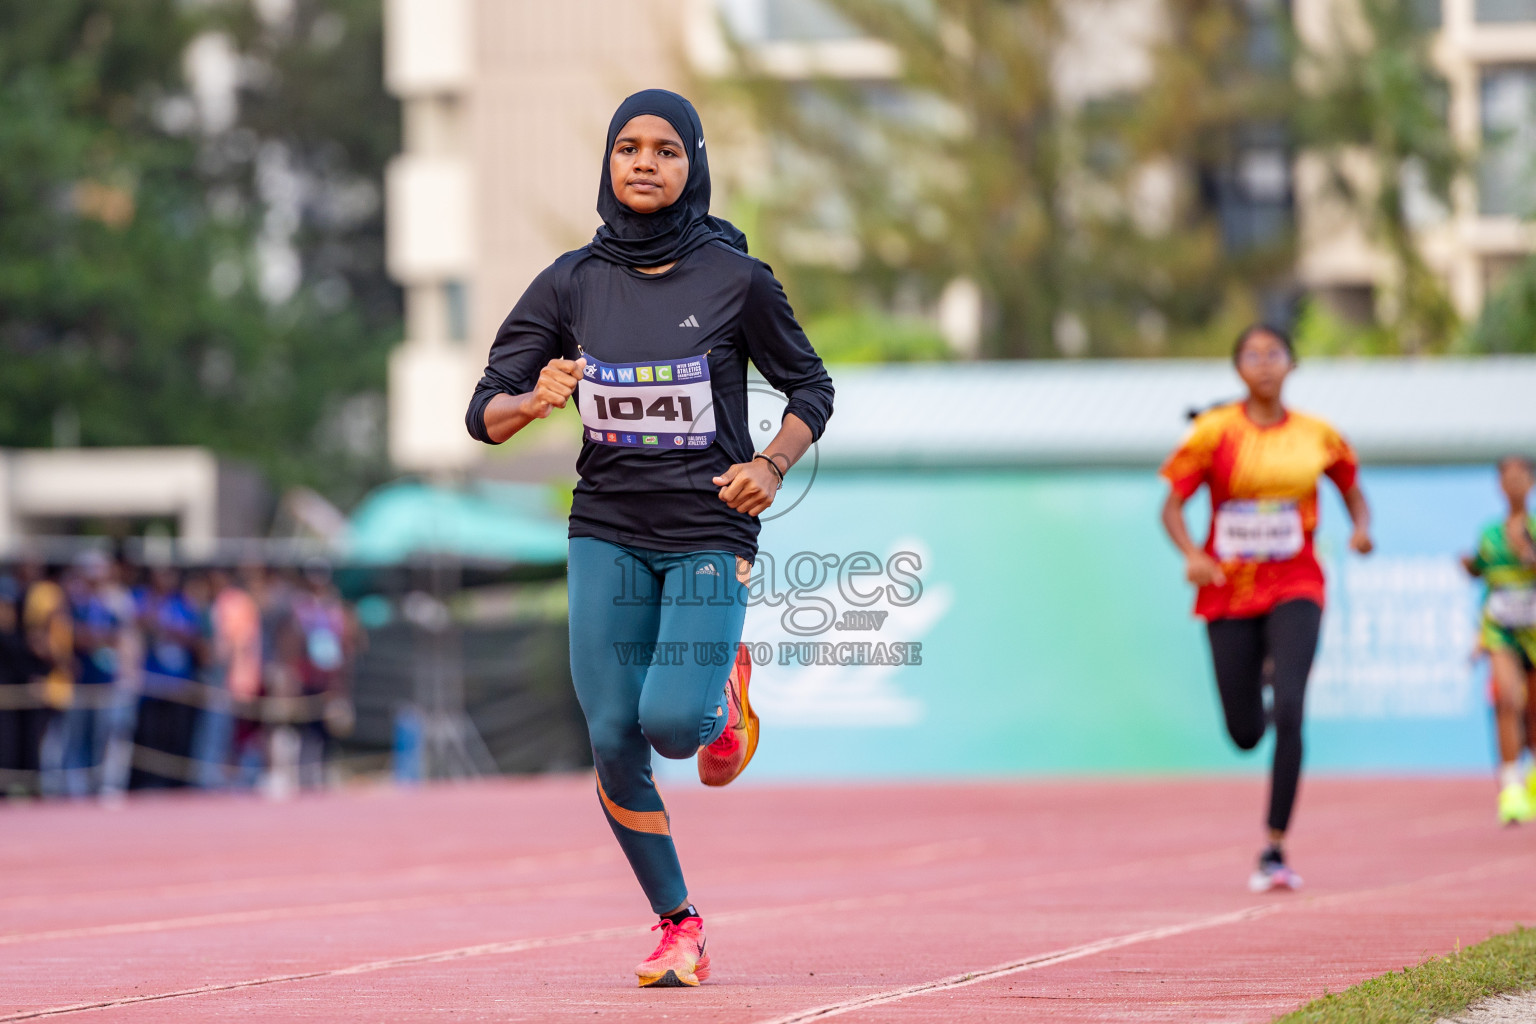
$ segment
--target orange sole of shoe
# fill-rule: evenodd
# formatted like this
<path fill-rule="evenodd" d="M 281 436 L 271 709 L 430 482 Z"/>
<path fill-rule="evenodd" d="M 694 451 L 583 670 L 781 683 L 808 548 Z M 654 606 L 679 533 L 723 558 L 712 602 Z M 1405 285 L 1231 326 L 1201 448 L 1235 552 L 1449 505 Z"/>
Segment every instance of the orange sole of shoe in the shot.
<path fill-rule="evenodd" d="M 760 720 L 750 705 L 749 692 L 751 678 L 752 662 L 744 644 L 739 650 L 737 662 L 741 672 L 741 699 L 746 725 L 746 754 L 737 775 L 751 762 L 758 744 L 760 728 Z"/>
<path fill-rule="evenodd" d="M 746 737 L 747 751 L 738 774 L 746 768 L 755 754 L 759 739 L 760 727 L 760 719 L 752 709 L 748 697 L 748 691 L 750 680 L 750 668 L 742 682 L 742 703 L 746 721 Z"/>
<path fill-rule="evenodd" d="M 740 697 L 746 728 L 746 753 L 741 763 L 729 778 L 713 781 L 702 780 L 704 784 L 717 787 L 727 785 L 742 774 L 754 756 L 758 744 L 760 729 L 760 720 L 751 706 L 749 696 L 751 677 L 751 661 L 749 656 L 744 657 L 745 645 L 739 651 L 735 671 L 739 673 Z"/>
<path fill-rule="evenodd" d="M 669 969 L 659 974 L 639 974 L 638 987 L 696 987 L 708 978 L 710 971 L 708 955 L 704 954 L 697 963 L 693 971 L 680 976 L 674 970 Z"/>

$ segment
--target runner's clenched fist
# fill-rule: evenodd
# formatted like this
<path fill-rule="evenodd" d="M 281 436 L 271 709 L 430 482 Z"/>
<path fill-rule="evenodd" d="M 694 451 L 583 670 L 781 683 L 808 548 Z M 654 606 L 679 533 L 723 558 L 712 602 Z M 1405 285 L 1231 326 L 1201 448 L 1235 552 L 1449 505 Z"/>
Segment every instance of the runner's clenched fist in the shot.
<path fill-rule="evenodd" d="M 585 366 L 585 358 L 570 360 L 556 358 L 551 360 L 541 371 L 527 407 L 527 412 L 538 419 L 546 418 L 553 408 L 563 408 L 579 383 Z"/>

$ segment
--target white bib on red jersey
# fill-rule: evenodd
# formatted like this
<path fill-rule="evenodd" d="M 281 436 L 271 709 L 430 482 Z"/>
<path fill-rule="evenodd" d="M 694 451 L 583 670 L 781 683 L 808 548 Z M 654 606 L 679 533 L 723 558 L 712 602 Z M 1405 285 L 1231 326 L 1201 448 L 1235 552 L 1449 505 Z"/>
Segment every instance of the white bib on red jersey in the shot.
<path fill-rule="evenodd" d="M 1298 505 L 1293 501 L 1274 501 L 1230 500 L 1221 504 L 1216 513 L 1213 530 L 1215 555 L 1220 561 L 1247 561 L 1258 562 L 1287 560 L 1300 554 L 1305 544 L 1305 535 Z"/>

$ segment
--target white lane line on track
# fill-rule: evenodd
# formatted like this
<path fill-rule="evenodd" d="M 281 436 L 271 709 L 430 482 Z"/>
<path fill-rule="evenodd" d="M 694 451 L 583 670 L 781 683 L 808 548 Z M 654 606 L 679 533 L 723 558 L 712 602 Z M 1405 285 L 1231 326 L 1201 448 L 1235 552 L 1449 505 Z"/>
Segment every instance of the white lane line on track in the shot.
<path fill-rule="evenodd" d="M 1521 856 L 1506 858 L 1472 867 L 1387 885 L 1326 895 L 1291 904 L 1272 903 L 1176 925 L 1113 937 L 976 971 L 872 994 L 760 1021 L 755 1024 L 798 1024 L 840 1015 L 937 991 L 958 988 L 1045 967 L 1118 948 L 1257 918 L 1287 910 L 1307 910 L 1337 905 L 1413 888 L 1489 877 L 1515 870 L 1529 870 L 1530 858 Z"/>
<path fill-rule="evenodd" d="M 507 954 L 647 934 L 653 927 L 630 925 L 549 937 L 484 944 L 422 954 L 371 961 L 340 968 L 271 976 L 142 995 L 128 996 L 20 1012 L 0 1017 L 0 1024 L 57 1016 L 65 1014 L 237 990 L 281 983 L 353 975 L 395 968 L 450 961 L 482 956 Z M 815 911 L 845 910 L 871 906 L 898 905 L 910 901 L 910 894 L 897 893 L 867 898 L 848 898 L 787 907 L 727 912 L 711 915 L 714 921 L 797 915 Z M 952 897 L 957 890 L 946 890 L 941 893 L 946 898 Z M 967 889 L 984 890 L 986 886 L 978 885 Z"/>
<path fill-rule="evenodd" d="M 1514 870 L 1529 870 L 1532 862 L 1528 854 L 1500 859 L 1462 869 L 1386 885 L 1308 898 L 1303 905 L 1309 907 L 1327 906 L 1417 887 L 1423 885 L 1434 885 L 1457 881 L 1470 881 L 1499 875 Z"/>
<path fill-rule="evenodd" d="M 499 889 L 475 889 L 388 898 L 271 907 L 162 918 L 4 934 L 0 932 L 0 947 L 43 941 L 160 932 L 191 928 L 287 920 L 326 914 L 352 914 L 472 904 L 502 898 L 585 895 L 619 883 L 615 880 L 601 883 L 569 883 L 559 887 L 544 885 Z M 886 865 L 905 866 L 923 865 L 947 853 L 959 853 L 974 849 L 978 844 L 969 841 L 922 844 L 898 849 L 885 859 Z M 814 868 L 819 869 L 868 863 L 849 858 L 837 857 L 790 862 L 796 869 Z M 617 859 L 604 850 L 600 861 Z"/>
<path fill-rule="evenodd" d="M 359 871 L 332 874 L 263 876 L 122 889 L 88 890 L 0 898 L 0 909 L 33 905 L 51 907 L 72 903 L 94 903 L 114 899 L 155 899 L 202 894 L 224 896 L 276 888 L 313 888 L 335 883 L 358 885 Z M 389 869 L 381 874 L 366 876 L 369 886 L 381 881 L 424 882 L 460 877 L 467 871 L 489 869 L 510 873 L 548 871 L 553 867 L 588 866 L 619 862 L 620 852 L 616 847 L 594 847 L 537 855 L 479 859 L 463 862 L 436 862 Z M 900 848 L 883 858 L 884 865 L 902 867 L 919 866 L 952 856 L 973 855 L 986 849 L 979 839 L 922 844 Z M 799 869 L 825 870 L 851 866 L 866 866 L 869 859 L 849 856 L 831 856 L 781 863 Z M 90 926 L 25 933 L 0 934 L 0 946 L 30 938 L 85 934 L 78 929 L 116 928 L 129 922 L 110 925 Z M 185 915 L 180 919 L 196 925 L 200 915 Z"/>
<path fill-rule="evenodd" d="M 12 908 L 36 905 L 47 906 L 82 902 L 95 904 L 106 900 L 163 899 L 170 897 L 207 894 L 224 895 L 277 888 L 321 887 L 335 883 L 356 884 L 364 868 L 343 872 L 251 876 L 135 887 L 88 890 L 72 889 L 67 892 L 49 892 L 0 897 L 0 908 Z M 584 866 L 618 861 L 619 850 L 607 847 L 585 847 L 577 849 L 551 851 L 546 854 L 481 858 L 463 861 L 441 861 L 387 868 L 366 876 L 369 885 L 392 881 L 427 882 L 445 878 L 460 878 L 468 873 L 482 871 L 525 873 L 572 865 Z"/>
<path fill-rule="evenodd" d="M 759 1024 L 795 1024 L 832 1017 L 941 990 L 958 988 L 1046 967 L 1140 943 L 1154 941 L 1270 915 L 1282 909 L 1280 904 L 1270 904 L 1198 919 L 1193 921 L 1116 936 L 971 972 L 868 995 L 759 1022 Z"/>
<path fill-rule="evenodd" d="M 176 918 L 146 920 L 36 932 L 0 935 L 0 947 L 41 941 L 149 933 L 191 928 L 288 920 L 321 915 L 336 915 L 408 910 L 460 905 L 476 905 L 490 901 L 523 897 L 550 898 L 587 895 L 615 886 L 615 882 L 586 882 L 560 886 L 534 885 L 509 888 L 354 901 L 225 912 Z"/>
<path fill-rule="evenodd" d="M 372 961 L 341 968 L 278 975 L 162 992 L 113 998 L 26 1011 L 0 1017 L 0 1024 L 179 998 L 213 994 L 263 986 L 341 976 L 490 955 L 499 955 L 645 934 L 652 929 L 648 926 L 623 926 L 565 935 L 478 945 L 416 955 Z M 730 921 L 799 916 L 809 914 L 906 905 L 912 902 L 934 900 L 947 901 L 996 892 L 996 882 L 982 882 L 969 885 L 914 892 L 910 890 L 867 897 L 846 897 L 790 906 L 727 911 L 711 915 L 711 920 Z M 1202 861 L 1210 858 L 1211 854 L 1183 855 L 1171 858 L 1149 858 L 1104 868 L 1080 869 L 1020 880 L 1034 884 L 1116 874 L 1152 867 L 1166 867 L 1169 861 Z"/>
<path fill-rule="evenodd" d="M 362 963 L 346 967 L 279 975 L 18 1012 L 0 1018 L 2 1024 L 99 1009 L 361 973 L 491 955 L 499 955 L 646 934 L 649 926 L 623 926 L 564 935 L 493 943 Z M 897 906 L 933 900 L 949 901 L 994 893 L 1000 888 L 996 880 L 923 891 L 905 891 L 866 897 L 847 897 L 789 906 L 712 913 L 711 920 L 724 921 L 767 919 L 811 913 Z M 1076 869 L 1022 878 L 1002 888 L 1025 890 L 1087 877 L 1102 881 L 1107 877 L 1129 875 L 1178 864 L 1188 867 L 1211 861 L 1231 859 L 1228 850 L 1140 859 L 1115 865 Z M 1394 885 L 1321 897 L 1301 907 L 1372 895 L 1420 884 L 1483 876 L 1513 866 L 1528 866 L 1527 858 L 1509 858 L 1492 864 Z M 1281 904 L 1266 904 L 1202 920 L 1217 923 L 1270 913 L 1286 908 Z M 1038 967 L 1103 951 L 1091 944 L 1043 956 L 1056 957 Z M 1137 941 L 1150 941 L 1148 931 L 1099 941 L 1124 945 L 1130 937 Z M 936 983 L 925 983 L 884 1002 L 931 990 Z M 825 1006 L 785 1019 L 807 1019 L 805 1013 L 832 1015 Z M 1170 927 L 1191 929 L 1198 922 Z M 1032 963 L 1043 958 L 1037 957 L 1016 963 Z"/>
<path fill-rule="evenodd" d="M 645 933 L 649 927 L 626 926 L 538 939 L 528 939 L 466 947 L 432 953 L 372 961 L 342 968 L 272 976 L 136 996 L 130 996 L 22 1012 L 0 1017 L 0 1022 L 17 1022 L 61 1015 L 256 987 L 287 982 L 361 974 L 400 967 L 441 962 L 480 956 L 512 953 Z"/>

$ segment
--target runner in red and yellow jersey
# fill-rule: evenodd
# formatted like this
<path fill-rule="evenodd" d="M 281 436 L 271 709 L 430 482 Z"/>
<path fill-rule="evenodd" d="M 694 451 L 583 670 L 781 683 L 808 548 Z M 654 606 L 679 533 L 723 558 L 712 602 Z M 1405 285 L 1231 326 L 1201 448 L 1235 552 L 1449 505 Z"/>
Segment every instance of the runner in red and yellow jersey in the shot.
<path fill-rule="evenodd" d="M 1291 341 L 1278 329 L 1256 325 L 1240 335 L 1233 357 L 1249 393 L 1245 400 L 1219 406 L 1199 416 L 1182 444 L 1160 470 L 1171 486 L 1161 515 L 1166 530 L 1186 559 L 1186 578 L 1199 588 L 1194 612 L 1207 623 L 1217 684 L 1231 738 L 1244 751 L 1257 745 L 1272 720 L 1276 735 L 1268 817 L 1269 842 L 1249 883 L 1254 892 L 1299 887 L 1301 880 L 1285 863 L 1283 848 L 1300 778 L 1304 692 L 1319 637 L 1325 582 L 1314 552 L 1313 536 L 1318 520 L 1318 479 L 1325 474 L 1339 487 L 1355 528 L 1349 546 L 1363 555 L 1372 550 L 1369 509 L 1356 480 L 1358 462 L 1352 449 L 1329 423 L 1285 408 L 1281 401 L 1282 386 L 1295 361 Z M 1192 541 L 1183 518 L 1183 504 L 1204 484 L 1210 491 L 1213 518 L 1205 545 Z M 1266 676 L 1273 692 L 1268 715 L 1262 694 Z"/>

